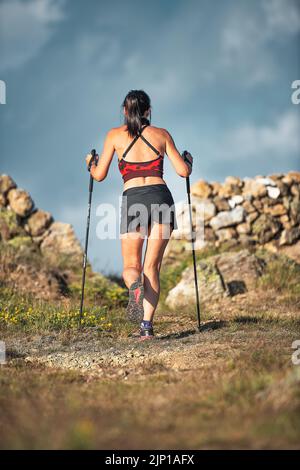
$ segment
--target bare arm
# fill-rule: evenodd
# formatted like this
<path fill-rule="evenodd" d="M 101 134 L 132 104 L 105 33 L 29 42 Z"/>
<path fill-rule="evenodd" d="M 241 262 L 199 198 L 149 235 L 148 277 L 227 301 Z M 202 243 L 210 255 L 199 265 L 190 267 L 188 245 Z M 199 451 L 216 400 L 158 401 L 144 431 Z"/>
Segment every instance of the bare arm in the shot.
<path fill-rule="evenodd" d="M 109 168 L 115 151 L 114 145 L 113 143 L 114 129 L 111 129 L 107 134 L 104 143 L 102 151 L 97 165 L 92 164 L 90 173 L 95 180 L 99 182 L 105 179 L 108 173 Z M 91 158 L 90 153 L 86 158 L 87 166 Z"/>
<path fill-rule="evenodd" d="M 182 177 L 187 177 L 191 174 L 192 170 L 192 157 L 190 157 L 191 159 L 191 165 L 187 164 L 183 159 L 176 147 L 176 146 L 172 137 L 167 130 L 164 130 L 166 138 L 166 153 L 170 160 L 177 174 Z"/>

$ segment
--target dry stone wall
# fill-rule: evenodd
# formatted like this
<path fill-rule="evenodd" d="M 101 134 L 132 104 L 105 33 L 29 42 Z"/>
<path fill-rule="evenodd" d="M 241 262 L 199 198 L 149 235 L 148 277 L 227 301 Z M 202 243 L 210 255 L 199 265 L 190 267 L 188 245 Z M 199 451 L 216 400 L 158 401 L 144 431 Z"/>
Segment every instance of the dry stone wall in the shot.
<path fill-rule="evenodd" d="M 201 180 L 192 185 L 191 189 L 192 199 L 194 229 L 199 231 L 199 212 L 203 222 L 201 227 L 202 239 L 197 241 L 201 247 L 210 244 L 218 245 L 225 242 L 259 245 L 276 248 L 297 244 L 300 239 L 300 172 L 292 171 L 286 174 L 275 174 L 265 177 L 260 175 L 253 178 L 241 178 L 230 176 L 226 178 L 224 183 L 212 182 Z M 190 231 L 187 205 L 178 203 L 177 210 L 179 229 L 173 232 L 172 241 L 169 246 L 167 255 L 184 250 L 190 236 Z M 201 212 L 197 211 L 201 205 Z"/>
<path fill-rule="evenodd" d="M 75 263 L 82 260 L 82 248 L 74 232 L 73 227 L 69 224 L 55 221 L 50 213 L 36 208 L 30 194 L 26 191 L 17 187 L 16 182 L 9 176 L 4 174 L 0 176 L 0 241 L 9 243 L 14 246 L 38 247 L 45 258 L 50 258 L 54 261 L 57 258 L 67 257 Z"/>

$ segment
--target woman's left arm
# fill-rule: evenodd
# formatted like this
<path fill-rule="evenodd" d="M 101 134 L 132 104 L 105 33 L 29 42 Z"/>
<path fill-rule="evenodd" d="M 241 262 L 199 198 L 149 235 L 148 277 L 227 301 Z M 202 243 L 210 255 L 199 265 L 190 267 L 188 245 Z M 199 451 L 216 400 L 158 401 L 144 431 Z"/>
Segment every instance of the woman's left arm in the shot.
<path fill-rule="evenodd" d="M 103 149 L 101 154 L 97 165 L 93 163 L 90 171 L 91 175 L 95 180 L 99 182 L 105 179 L 108 173 L 109 168 L 115 151 L 114 143 L 114 129 L 111 129 L 107 134 L 104 142 Z M 92 157 L 90 153 L 86 158 L 87 167 Z"/>

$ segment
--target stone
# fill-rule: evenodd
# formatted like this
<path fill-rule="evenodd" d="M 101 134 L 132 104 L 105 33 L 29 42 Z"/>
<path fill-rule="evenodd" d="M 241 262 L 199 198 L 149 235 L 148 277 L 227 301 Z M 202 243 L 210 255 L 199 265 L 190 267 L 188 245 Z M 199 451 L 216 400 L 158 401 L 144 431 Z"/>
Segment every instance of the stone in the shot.
<path fill-rule="evenodd" d="M 27 220 L 28 229 L 29 233 L 34 237 L 37 237 L 42 235 L 49 226 L 53 220 L 52 215 L 48 212 L 42 210 L 38 210 L 33 213 L 30 216 Z"/>
<path fill-rule="evenodd" d="M 192 202 L 196 207 L 196 212 L 200 218 L 204 218 L 205 221 L 211 219 L 217 213 L 215 204 L 211 201 L 207 199 L 203 199 L 195 198 L 192 197 Z"/>
<path fill-rule="evenodd" d="M 219 191 L 218 195 L 222 198 L 231 198 L 232 196 L 237 194 L 241 194 L 241 190 L 240 186 L 234 185 L 228 183 L 224 183 L 219 190 Z"/>
<path fill-rule="evenodd" d="M 217 196 L 219 191 L 221 187 L 222 186 L 220 182 L 217 182 L 213 181 L 215 182 L 211 182 L 212 194 L 213 196 Z"/>
<path fill-rule="evenodd" d="M 293 181 L 292 177 L 287 174 L 288 175 L 286 175 L 282 178 L 282 182 L 289 187 L 293 184 L 294 181 Z"/>
<path fill-rule="evenodd" d="M 241 206 L 237 206 L 237 207 L 233 209 L 230 211 L 224 211 L 220 212 L 214 217 L 210 220 L 210 225 L 214 230 L 218 230 L 222 228 L 238 224 L 244 221 L 245 213 L 245 209 Z"/>
<path fill-rule="evenodd" d="M 209 302 L 223 297 L 226 291 L 223 285 L 222 280 L 213 262 L 206 260 L 197 263 L 197 270 L 199 286 L 199 289 L 201 293 L 201 303 Z M 191 306 L 195 301 L 194 273 L 192 267 L 189 267 L 184 270 L 180 281 L 174 288 L 170 290 L 166 299 L 166 303 L 170 308 L 175 309 L 181 308 L 185 306 Z"/>
<path fill-rule="evenodd" d="M 212 194 L 212 187 L 204 180 L 199 180 L 191 186 L 191 194 L 199 197 L 205 199 L 209 198 Z"/>
<path fill-rule="evenodd" d="M 260 212 L 263 210 L 263 205 L 262 200 L 261 202 L 258 198 L 257 200 L 253 200 L 252 203 L 256 210 Z"/>
<path fill-rule="evenodd" d="M 259 213 L 257 212 L 252 212 L 246 216 L 246 222 L 250 224 L 250 225 L 259 217 Z"/>
<path fill-rule="evenodd" d="M 300 202 L 297 197 L 290 202 L 290 221 L 294 224 L 300 223 Z"/>
<path fill-rule="evenodd" d="M 279 242 L 279 245 L 291 245 L 300 239 L 300 226 L 289 229 L 291 230 L 286 230 L 286 229 L 282 231 Z"/>
<path fill-rule="evenodd" d="M 289 171 L 287 176 L 289 176 L 292 180 L 293 182 L 300 183 L 300 172 L 293 171 Z"/>
<path fill-rule="evenodd" d="M 0 211 L 0 238 L 4 241 L 10 240 L 12 238 L 18 236 L 25 236 L 26 234 L 24 229 L 20 223 L 19 218 L 15 212 L 10 209 L 2 208 Z"/>
<path fill-rule="evenodd" d="M 218 239 L 221 243 L 229 240 L 237 238 L 237 234 L 235 229 L 232 227 L 228 227 L 230 228 L 225 228 L 217 230 L 215 233 Z"/>
<path fill-rule="evenodd" d="M 230 210 L 230 208 L 229 204 L 227 200 L 218 196 L 213 199 L 214 203 L 218 211 L 225 211 Z"/>
<path fill-rule="evenodd" d="M 226 176 L 225 183 L 227 185 L 241 187 L 243 184 L 242 180 L 238 177 L 232 176 L 228 176 L 227 178 Z"/>
<path fill-rule="evenodd" d="M 31 212 L 34 206 L 34 204 L 28 192 L 24 190 L 20 189 L 11 189 L 8 194 L 8 200 L 10 207 L 15 213 L 21 217 L 25 217 L 29 215 Z"/>
<path fill-rule="evenodd" d="M 290 189 L 291 194 L 295 197 L 299 199 L 300 199 L 300 185 L 298 184 L 293 184 Z"/>
<path fill-rule="evenodd" d="M 254 254 L 251 254 L 246 248 L 237 252 L 224 253 L 220 255 L 216 255 L 215 259 L 216 265 L 222 277 L 224 283 L 230 295 L 235 295 L 255 288 L 258 278 L 263 274 L 265 267 L 265 262 Z"/>
<path fill-rule="evenodd" d="M 228 202 L 230 207 L 233 208 L 242 203 L 244 200 L 243 196 L 239 195 L 234 195 Z"/>
<path fill-rule="evenodd" d="M 245 200 L 242 205 L 248 214 L 249 214 L 256 211 L 256 209 L 253 205 L 249 200 Z"/>
<path fill-rule="evenodd" d="M 7 200 L 5 195 L 0 193 L 0 208 L 2 208 L 6 206 L 7 204 Z"/>
<path fill-rule="evenodd" d="M 290 209 L 290 204 L 292 200 L 289 196 L 285 196 L 284 198 L 283 196 L 282 202 L 285 208 L 288 210 Z"/>
<path fill-rule="evenodd" d="M 259 198 L 264 196 L 267 194 L 267 190 L 265 184 L 259 182 L 259 178 L 258 180 L 248 179 L 246 179 L 244 183 L 243 191 L 243 195 L 248 196 L 252 196 L 255 198 Z"/>
<path fill-rule="evenodd" d="M 3 175 L 0 175 L 0 193 L 4 195 L 8 195 L 6 194 L 12 189 L 16 188 L 16 184 L 13 179 L 9 176 L 5 174 L 1 174 Z"/>
<path fill-rule="evenodd" d="M 246 248 L 237 252 L 229 252 L 214 256 L 197 263 L 197 269 L 201 302 L 208 303 L 215 301 L 221 298 L 226 294 L 232 296 L 245 292 L 255 287 L 257 280 L 264 272 L 265 263 L 255 255 L 250 253 Z M 171 308 L 176 309 L 189 306 L 195 302 L 194 275 L 192 266 L 186 268 L 183 272 L 180 282 L 173 288 L 169 292 L 165 303 Z"/>
<path fill-rule="evenodd" d="M 281 228 L 281 224 L 274 218 L 267 214 L 261 214 L 253 224 L 252 229 L 253 234 L 257 236 L 259 243 L 264 244 L 268 242 L 277 235 Z"/>
<path fill-rule="evenodd" d="M 276 184 L 273 179 L 272 179 L 268 177 L 256 177 L 255 180 L 257 183 L 262 184 L 266 186 L 276 186 Z"/>
<path fill-rule="evenodd" d="M 251 233 L 251 226 L 250 224 L 246 222 L 246 223 L 239 224 L 236 228 L 237 233 L 240 234 L 247 234 Z"/>
<path fill-rule="evenodd" d="M 287 223 L 289 221 L 289 217 L 288 214 L 285 214 L 281 216 L 280 217 L 279 219 L 282 224 Z"/>
<path fill-rule="evenodd" d="M 81 260 L 83 252 L 80 244 L 78 240 L 75 235 L 74 229 L 70 224 L 59 222 L 53 222 L 49 229 L 49 233 L 41 243 L 40 247 L 42 254 L 50 258 L 54 259 L 62 257 L 69 258 L 74 258 L 74 262 L 75 261 Z"/>
<path fill-rule="evenodd" d="M 273 216 L 281 216 L 287 213 L 287 211 L 285 207 L 281 204 L 275 204 L 277 205 L 266 207 L 264 207 L 264 212 Z"/>
<path fill-rule="evenodd" d="M 267 187 L 267 192 L 268 196 L 272 199 L 278 199 L 278 198 L 280 195 L 280 189 L 277 187 Z"/>
<path fill-rule="evenodd" d="M 300 264 L 300 240 L 292 245 L 284 245 L 280 247 L 280 253 L 282 253 L 286 256 Z"/>
<path fill-rule="evenodd" d="M 209 242 L 213 242 L 216 241 L 216 237 L 215 233 L 212 228 L 208 227 L 205 227 L 204 232 L 204 237 L 205 241 Z"/>

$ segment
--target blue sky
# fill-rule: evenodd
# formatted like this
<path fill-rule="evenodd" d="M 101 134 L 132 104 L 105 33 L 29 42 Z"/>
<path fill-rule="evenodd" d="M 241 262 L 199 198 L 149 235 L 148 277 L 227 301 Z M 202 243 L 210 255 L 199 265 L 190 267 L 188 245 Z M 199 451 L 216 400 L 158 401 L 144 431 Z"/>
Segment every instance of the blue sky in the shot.
<path fill-rule="evenodd" d="M 94 147 L 100 150 L 107 130 L 122 123 L 120 104 L 129 89 L 142 88 L 152 97 L 152 121 L 154 125 L 166 128 L 170 131 L 180 151 L 187 148 L 195 158 L 193 181 L 202 178 L 221 181 L 228 175 L 249 176 L 300 169 L 300 107 L 291 103 L 291 83 L 300 77 L 300 0 L 153 0 L 149 2 L 136 1 L 68 0 L 0 0 L 0 79 L 7 83 L 7 105 L 0 105 L 0 145 L 1 171 L 12 175 L 19 186 L 29 190 L 38 207 L 51 211 L 57 220 L 72 223 L 80 240 L 84 238 L 86 215 L 88 175 L 84 166 L 84 155 Z M 117 205 L 122 186 L 115 159 L 107 180 L 95 185 L 89 256 L 95 268 L 107 272 L 117 272 L 121 270 L 120 240 L 98 240 L 95 233 L 97 204 L 105 202 Z M 177 201 L 185 197 L 185 185 L 166 161 L 166 180 Z"/>

